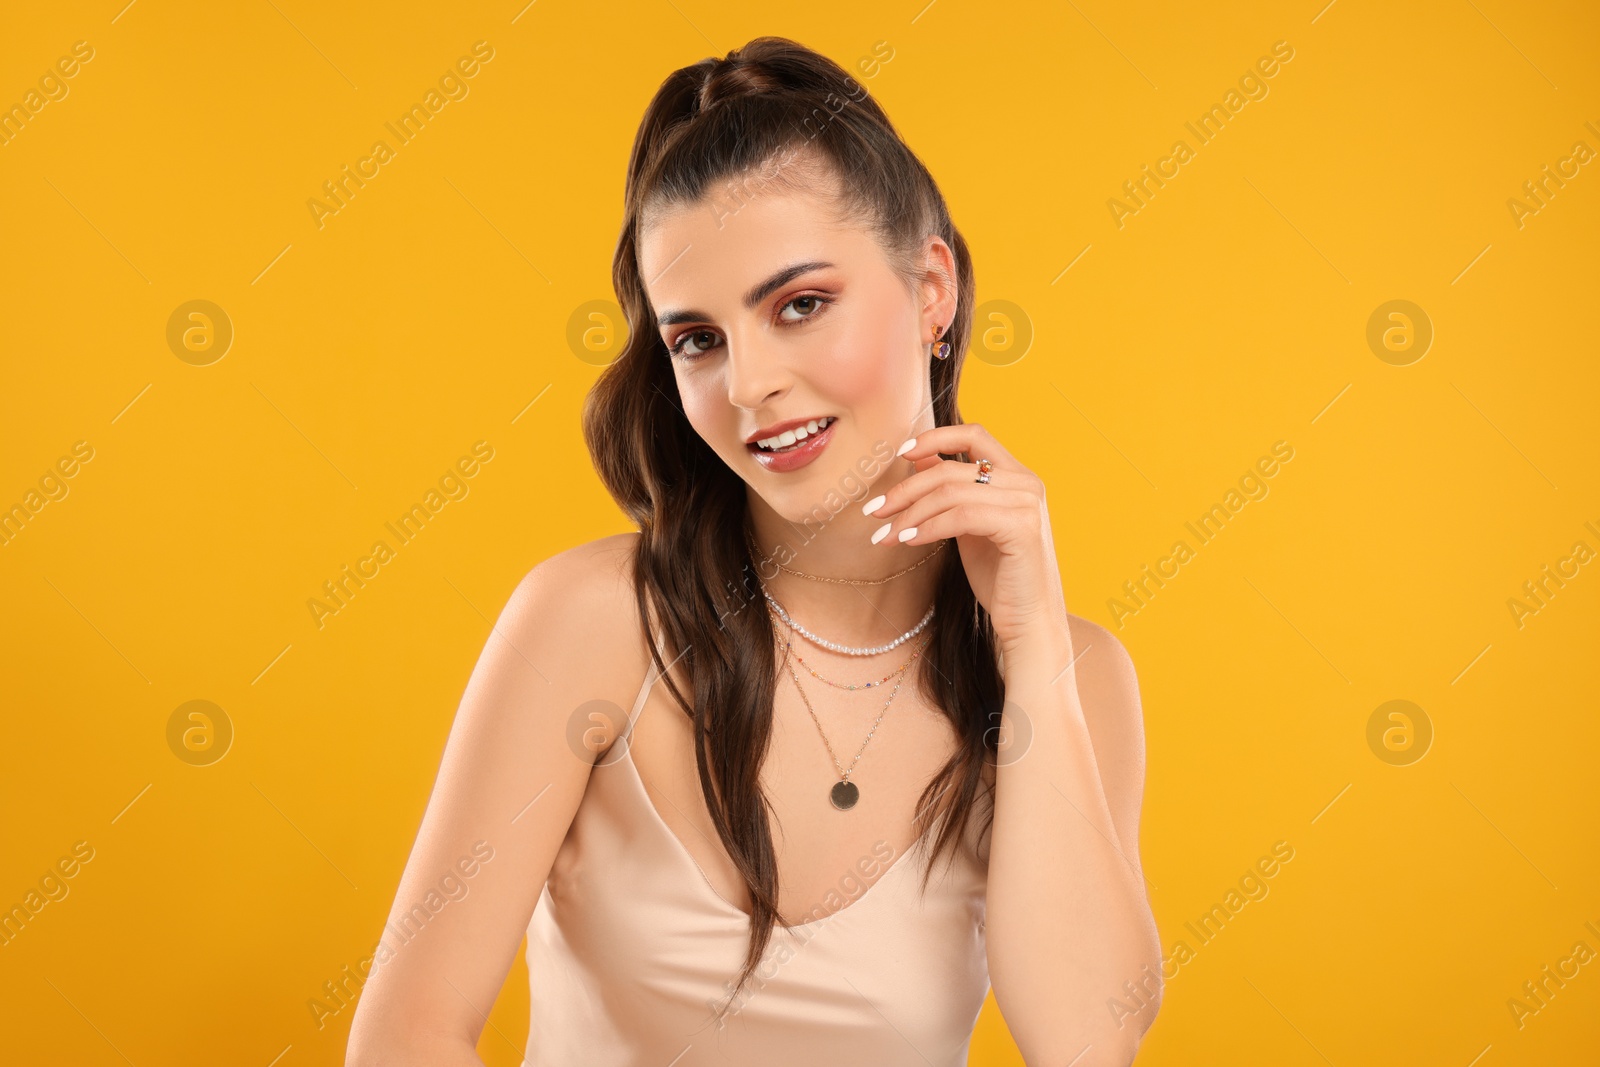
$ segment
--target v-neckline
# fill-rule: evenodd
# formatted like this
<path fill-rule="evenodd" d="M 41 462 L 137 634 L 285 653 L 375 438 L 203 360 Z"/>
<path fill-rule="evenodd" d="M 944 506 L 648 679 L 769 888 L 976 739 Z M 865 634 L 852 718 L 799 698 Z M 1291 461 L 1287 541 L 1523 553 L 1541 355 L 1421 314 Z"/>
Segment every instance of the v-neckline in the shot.
<path fill-rule="evenodd" d="M 753 920 L 751 915 L 728 900 L 718 891 L 695 858 L 666 822 L 649 796 L 641 775 L 632 757 L 630 736 L 617 739 L 625 747 L 621 759 L 616 761 L 628 764 L 630 770 L 626 776 L 632 781 L 637 796 L 647 811 L 649 819 L 668 840 L 671 847 L 699 873 L 707 890 L 718 905 L 731 912 L 734 919 L 748 924 Z M 916 851 L 934 828 L 931 824 L 854 901 L 820 918 L 791 926 L 777 928 L 798 931 L 821 926 L 841 915 L 862 906 L 879 886 L 898 870 L 906 859 Z"/>

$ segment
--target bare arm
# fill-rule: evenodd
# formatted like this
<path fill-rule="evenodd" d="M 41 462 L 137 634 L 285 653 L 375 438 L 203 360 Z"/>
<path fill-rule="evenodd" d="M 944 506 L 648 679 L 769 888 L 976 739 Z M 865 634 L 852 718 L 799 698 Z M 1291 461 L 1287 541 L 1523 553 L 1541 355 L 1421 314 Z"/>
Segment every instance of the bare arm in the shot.
<path fill-rule="evenodd" d="M 1042 635 L 1038 645 L 1005 660 L 1007 718 L 1012 735 L 1029 739 L 1025 754 L 999 766 L 988 897 L 988 949 L 994 994 L 1027 1064 L 1127 1067 L 1159 1008 L 1162 990 L 1160 945 L 1143 878 L 1139 852 L 1139 826 L 1144 777 L 1142 712 L 1136 676 L 1126 649 L 1105 628 L 1074 616 L 1068 633 Z"/>
<path fill-rule="evenodd" d="M 625 563 L 634 535 L 619 535 L 574 548 L 537 565 L 515 589 L 487 640 L 461 700 L 419 832 L 399 884 L 380 949 L 354 1016 L 345 1067 L 404 1067 L 409 1064 L 482 1067 L 475 1048 L 587 785 L 593 761 L 569 741 L 569 719 L 586 702 L 604 699 L 626 708 L 645 673 L 646 657 Z"/>

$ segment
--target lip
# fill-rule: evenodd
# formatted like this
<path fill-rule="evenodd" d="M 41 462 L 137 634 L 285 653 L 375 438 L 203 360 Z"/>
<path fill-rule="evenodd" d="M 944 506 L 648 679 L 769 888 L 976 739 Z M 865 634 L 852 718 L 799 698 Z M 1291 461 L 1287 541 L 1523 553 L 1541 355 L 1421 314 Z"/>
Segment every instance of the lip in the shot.
<path fill-rule="evenodd" d="M 787 430 L 791 430 L 828 417 L 830 417 L 826 414 L 795 419 L 787 420 L 759 430 L 746 438 L 746 445 L 753 445 L 758 441 L 777 436 Z"/>
<path fill-rule="evenodd" d="M 796 447 L 789 451 L 780 453 L 763 451 L 753 443 L 748 443 L 747 448 L 758 462 L 768 470 L 776 472 L 788 472 L 804 467 L 816 459 L 828 445 L 838 424 L 836 416 L 834 421 L 817 433 L 810 435 Z M 803 421 L 786 425 L 782 428 L 789 428 L 793 425 L 804 425 Z M 772 435 L 763 431 L 759 436 L 764 438 Z"/>

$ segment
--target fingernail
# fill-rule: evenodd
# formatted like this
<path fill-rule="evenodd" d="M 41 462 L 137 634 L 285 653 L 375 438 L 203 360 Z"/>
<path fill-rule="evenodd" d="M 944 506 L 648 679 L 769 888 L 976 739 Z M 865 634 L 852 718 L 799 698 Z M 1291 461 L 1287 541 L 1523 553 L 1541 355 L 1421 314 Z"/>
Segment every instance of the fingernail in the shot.
<path fill-rule="evenodd" d="M 917 439 L 913 437 L 904 442 L 895 453 L 896 457 L 903 455 L 914 447 Z"/>
<path fill-rule="evenodd" d="M 885 537 L 893 523 L 886 523 L 881 527 L 872 535 L 871 542 L 874 544 L 878 543 Z"/>
<path fill-rule="evenodd" d="M 903 543 L 915 536 L 917 532 L 917 527 L 910 527 L 901 531 L 897 538 Z"/>
<path fill-rule="evenodd" d="M 886 499 L 886 495 L 880 495 L 867 502 L 862 509 L 864 515 L 871 515 L 883 505 Z"/>

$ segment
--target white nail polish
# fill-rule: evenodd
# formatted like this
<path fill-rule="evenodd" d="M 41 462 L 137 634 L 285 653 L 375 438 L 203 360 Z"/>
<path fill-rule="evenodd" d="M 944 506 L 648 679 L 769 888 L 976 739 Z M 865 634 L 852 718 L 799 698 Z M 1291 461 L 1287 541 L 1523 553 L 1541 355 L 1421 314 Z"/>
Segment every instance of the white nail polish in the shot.
<path fill-rule="evenodd" d="M 886 499 L 886 495 L 880 495 L 867 502 L 862 509 L 864 515 L 871 515 L 883 505 Z"/>
<path fill-rule="evenodd" d="M 872 535 L 871 541 L 874 545 L 878 543 L 886 536 L 893 523 L 886 523 L 881 527 Z"/>
<path fill-rule="evenodd" d="M 915 447 L 917 438 L 913 437 L 904 442 L 895 453 L 896 457 L 900 456 Z"/>
<path fill-rule="evenodd" d="M 898 536 L 899 541 L 903 542 L 907 541 L 916 535 L 917 531 L 917 527 L 912 527 L 902 530 Z"/>

